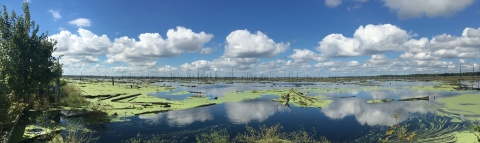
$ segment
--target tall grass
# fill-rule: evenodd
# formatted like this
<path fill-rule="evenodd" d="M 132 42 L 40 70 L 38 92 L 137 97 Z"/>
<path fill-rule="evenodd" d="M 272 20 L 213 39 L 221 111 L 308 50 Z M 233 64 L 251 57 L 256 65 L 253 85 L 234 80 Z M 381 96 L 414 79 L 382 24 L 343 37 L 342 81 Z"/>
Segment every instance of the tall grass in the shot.
<path fill-rule="evenodd" d="M 62 105 L 74 108 L 78 108 L 85 105 L 88 105 L 89 102 L 83 97 L 82 98 L 82 93 L 80 89 L 76 87 L 72 84 L 66 84 L 62 86 L 60 91 L 61 101 Z"/>
<path fill-rule="evenodd" d="M 315 138 L 315 134 L 311 134 L 302 129 L 303 130 L 299 130 L 292 132 L 284 132 L 280 130 L 283 128 L 279 123 L 275 125 L 270 127 L 263 125 L 257 130 L 250 126 L 246 126 L 247 132 L 240 133 L 231 140 L 229 135 L 226 129 L 221 130 L 217 131 L 213 131 L 209 133 L 204 133 L 197 137 L 197 142 L 202 143 L 223 143 L 227 142 L 250 143 L 279 143 L 283 142 L 300 143 L 329 143 L 329 141 L 323 136 L 318 139 Z"/>

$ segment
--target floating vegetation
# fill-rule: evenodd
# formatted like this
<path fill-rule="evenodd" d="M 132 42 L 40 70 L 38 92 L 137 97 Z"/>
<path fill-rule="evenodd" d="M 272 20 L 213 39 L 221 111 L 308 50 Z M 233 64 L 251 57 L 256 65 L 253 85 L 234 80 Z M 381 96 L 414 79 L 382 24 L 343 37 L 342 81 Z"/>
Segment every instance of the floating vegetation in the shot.
<path fill-rule="evenodd" d="M 410 126 L 402 126 L 406 129 L 404 131 L 408 130 L 414 132 L 416 137 L 411 141 L 416 142 L 472 142 L 476 141 L 475 135 L 471 132 L 465 132 L 472 124 L 468 122 L 450 122 L 451 118 L 446 117 L 442 116 L 438 116 L 430 113 L 422 115 L 421 114 L 417 114 L 408 118 L 403 124 L 406 124 Z M 357 139 L 353 142 L 377 142 L 379 138 L 384 138 L 386 133 L 388 134 L 392 132 L 392 127 L 386 126 L 381 126 L 374 129 L 370 130 L 366 136 Z M 387 140 L 390 142 L 397 142 L 401 140 L 396 136 L 392 136 Z"/>
<path fill-rule="evenodd" d="M 280 98 L 276 99 L 274 99 L 271 101 L 278 102 L 285 105 L 285 106 L 289 106 L 289 103 L 293 103 L 295 105 L 302 107 L 308 107 L 323 108 L 329 105 L 332 101 L 333 100 L 328 100 L 322 99 L 326 97 L 322 97 L 320 96 L 318 97 L 307 96 L 300 92 L 299 92 L 293 89 L 290 89 L 288 93 L 284 94 L 281 95 Z"/>
<path fill-rule="evenodd" d="M 479 105 L 480 98 L 480 94 L 476 93 L 478 94 L 463 94 L 459 96 L 450 97 L 444 98 L 439 99 L 438 101 L 442 103 L 444 103 L 444 107 L 440 108 L 442 109 L 438 111 L 439 114 L 454 117 L 460 120 L 468 120 L 473 121 L 480 120 L 480 103 Z"/>

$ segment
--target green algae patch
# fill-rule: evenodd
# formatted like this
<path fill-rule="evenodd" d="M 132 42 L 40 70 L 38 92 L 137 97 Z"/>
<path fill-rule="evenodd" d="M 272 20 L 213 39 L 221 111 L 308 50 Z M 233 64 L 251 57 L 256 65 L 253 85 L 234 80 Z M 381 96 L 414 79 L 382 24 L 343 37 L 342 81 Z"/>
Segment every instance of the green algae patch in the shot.
<path fill-rule="evenodd" d="M 334 101 L 330 100 L 326 100 L 324 96 L 306 96 L 301 93 L 291 90 L 291 91 L 285 94 L 283 94 L 277 99 L 273 99 L 272 101 L 281 103 L 282 104 L 288 105 L 291 103 L 296 106 L 308 108 L 307 107 L 319 108 L 323 108 L 327 106 L 332 102 Z"/>
<path fill-rule="evenodd" d="M 456 86 L 449 85 L 443 84 L 444 85 L 432 86 L 412 86 L 408 87 L 408 89 L 413 90 L 417 90 L 434 91 L 455 91 Z"/>
<path fill-rule="evenodd" d="M 259 98 L 264 95 L 274 95 L 281 96 L 291 91 L 290 89 L 276 89 L 262 90 L 240 91 L 227 92 L 224 96 L 212 99 L 202 96 L 189 97 L 183 100 L 170 100 L 146 95 L 151 92 L 164 92 L 171 91 L 174 87 L 168 87 L 141 85 L 137 85 L 126 83 L 117 83 L 114 85 L 108 82 L 98 82 L 96 83 L 75 83 L 75 85 L 81 89 L 85 97 L 91 104 L 83 108 L 83 110 L 101 109 L 107 113 L 107 115 L 117 118 L 148 114 L 152 114 L 192 108 L 209 106 L 229 102 L 238 102 L 246 100 Z M 299 92 L 297 96 L 293 96 L 290 102 L 301 107 L 325 107 L 333 101 L 330 100 L 324 100 L 322 96 L 315 97 L 299 95 Z M 189 94 L 190 92 L 183 91 L 174 93 L 173 95 Z M 118 122 L 123 120 L 114 120 Z M 279 102 L 283 102 L 280 98 Z"/>
<path fill-rule="evenodd" d="M 84 95 L 89 95 L 94 96 L 112 94 L 136 94 L 138 93 L 147 95 L 146 94 L 154 92 L 165 92 L 173 90 L 174 88 L 170 86 L 163 86 L 141 85 L 135 85 L 127 83 L 115 83 L 115 85 L 110 84 L 112 83 L 106 82 L 100 82 L 96 83 L 73 83 L 73 84 L 81 89 Z"/>
<path fill-rule="evenodd" d="M 26 125 L 25 130 L 21 139 L 20 139 L 21 141 L 36 138 L 42 136 L 44 136 L 50 134 L 54 134 L 59 132 L 65 128 L 61 126 L 56 126 L 52 128 L 50 128 L 34 125 Z"/>
<path fill-rule="evenodd" d="M 477 136 L 480 136 L 480 134 L 478 133 L 473 133 L 470 131 L 459 131 L 455 133 L 455 136 L 457 140 L 456 141 L 456 142 L 463 143 L 473 143 L 478 142 Z"/>
<path fill-rule="evenodd" d="M 459 118 L 460 118 L 459 115 L 463 116 L 463 118 L 473 121 L 478 120 L 480 120 L 480 94 L 463 94 L 459 96 L 457 96 L 444 98 L 437 100 L 445 105 L 440 110 L 436 112 L 443 115 Z"/>

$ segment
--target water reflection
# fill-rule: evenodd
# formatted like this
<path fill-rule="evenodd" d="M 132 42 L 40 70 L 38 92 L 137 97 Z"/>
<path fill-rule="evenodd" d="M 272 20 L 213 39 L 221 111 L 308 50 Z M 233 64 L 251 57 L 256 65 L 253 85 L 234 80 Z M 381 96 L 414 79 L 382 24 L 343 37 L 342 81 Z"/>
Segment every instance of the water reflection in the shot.
<path fill-rule="evenodd" d="M 428 112 L 424 105 L 427 101 L 401 102 L 388 103 L 380 104 L 368 104 L 365 99 L 353 98 L 342 99 L 336 100 L 327 107 L 320 110 L 327 116 L 333 119 L 342 119 L 347 116 L 353 115 L 358 122 L 363 125 L 375 126 L 378 125 L 386 125 L 390 126 L 396 124 L 397 122 L 395 118 L 393 118 L 393 114 L 396 113 L 398 114 L 398 122 L 402 122 L 406 120 L 413 113 L 421 113 L 423 114 Z"/>
<path fill-rule="evenodd" d="M 259 101 L 251 100 L 251 101 L 232 103 L 225 103 L 225 107 L 227 112 L 228 117 L 231 122 L 239 124 L 243 124 L 248 123 L 252 121 L 256 121 L 260 122 L 264 121 L 277 112 L 290 112 L 290 108 L 287 107 L 277 103 L 268 101 Z"/>
<path fill-rule="evenodd" d="M 204 122 L 208 120 L 213 120 L 213 117 L 211 113 L 208 108 L 195 108 L 193 109 L 187 109 L 183 110 L 171 111 L 166 113 L 162 113 L 153 115 L 140 115 L 139 118 L 144 120 L 149 123 L 156 124 L 160 124 L 163 122 L 167 122 L 167 124 L 171 127 L 181 127 L 186 126 L 198 121 L 199 122 Z"/>

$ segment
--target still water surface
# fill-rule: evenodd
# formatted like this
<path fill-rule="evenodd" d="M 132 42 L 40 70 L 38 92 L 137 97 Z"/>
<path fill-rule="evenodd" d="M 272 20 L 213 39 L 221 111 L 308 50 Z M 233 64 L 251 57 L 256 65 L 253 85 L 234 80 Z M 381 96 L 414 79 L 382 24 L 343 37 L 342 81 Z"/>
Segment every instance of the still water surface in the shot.
<path fill-rule="evenodd" d="M 312 133 L 315 128 L 317 137 L 324 136 L 331 141 L 336 142 L 351 141 L 366 136 L 370 132 L 379 128 L 396 124 L 397 120 L 392 117 L 395 112 L 399 115 L 398 122 L 402 122 L 413 116 L 417 117 L 434 118 L 438 117 L 424 104 L 437 105 L 436 100 L 444 97 L 460 95 L 455 92 L 421 91 L 409 90 L 410 86 L 436 85 L 436 83 L 420 82 L 388 82 L 374 84 L 390 89 L 388 90 L 364 90 L 365 86 L 360 86 L 352 84 L 330 83 L 279 83 L 272 84 L 250 83 L 199 85 L 197 87 L 185 87 L 194 84 L 176 83 L 156 83 L 160 85 L 172 85 L 178 89 L 165 93 L 151 93 L 152 96 L 177 100 L 183 99 L 193 94 L 171 95 L 176 92 L 187 91 L 203 92 L 209 98 L 225 96 L 225 92 L 236 91 L 293 88 L 308 92 L 308 88 L 346 88 L 350 90 L 342 92 L 320 94 L 332 97 L 333 101 L 328 107 L 322 109 L 316 108 L 287 107 L 269 100 L 279 96 L 266 95 L 261 98 L 233 103 L 225 103 L 211 106 L 161 113 L 154 115 L 147 115 L 128 117 L 130 121 L 111 123 L 104 125 L 88 125 L 92 129 L 97 130 L 101 137 L 98 142 L 119 142 L 135 137 L 139 133 L 143 135 L 160 135 L 164 138 L 180 138 L 187 142 L 195 142 L 195 136 L 213 129 L 222 129 L 226 128 L 232 137 L 246 131 L 245 124 L 257 128 L 261 125 L 269 126 L 279 124 L 283 126 L 283 130 L 288 132 L 303 129 Z M 431 97 L 430 101 L 415 101 L 395 102 L 379 104 L 369 104 L 365 101 L 371 99 L 380 99 L 391 98 L 396 99 L 427 96 Z M 356 96 L 352 98 L 335 98 L 347 96 Z M 307 95 L 319 95 L 314 92 Z"/>

